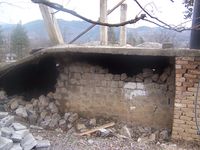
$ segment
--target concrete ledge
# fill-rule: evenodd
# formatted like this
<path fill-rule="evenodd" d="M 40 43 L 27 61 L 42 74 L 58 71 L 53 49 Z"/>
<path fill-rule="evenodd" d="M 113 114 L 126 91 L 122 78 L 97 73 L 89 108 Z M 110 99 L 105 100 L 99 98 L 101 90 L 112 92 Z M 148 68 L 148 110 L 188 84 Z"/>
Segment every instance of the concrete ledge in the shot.
<path fill-rule="evenodd" d="M 174 57 L 179 56 L 184 57 L 200 56 L 200 50 L 188 49 L 156 49 L 133 47 L 123 47 L 103 46 L 92 46 L 78 45 L 80 46 L 74 45 L 68 45 L 62 44 L 64 45 L 60 45 L 52 47 L 45 48 L 18 61 L 10 64 L 5 64 L 0 66 L 0 72 L 14 68 L 20 66 L 24 64 L 30 63 L 34 61 L 34 62 L 46 56 L 50 56 L 62 54 L 76 54 L 80 53 L 85 54 L 101 54 L 120 55 L 147 56 L 163 56 Z"/>

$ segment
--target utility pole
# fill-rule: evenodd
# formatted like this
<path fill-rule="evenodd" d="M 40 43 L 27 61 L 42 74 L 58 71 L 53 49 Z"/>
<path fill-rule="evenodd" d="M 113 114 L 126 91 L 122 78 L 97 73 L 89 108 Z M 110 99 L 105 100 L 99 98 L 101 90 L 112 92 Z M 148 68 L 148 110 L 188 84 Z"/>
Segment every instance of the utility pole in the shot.
<path fill-rule="evenodd" d="M 193 49 L 200 49 L 200 30 L 195 29 L 191 31 L 190 44 L 190 48 Z M 193 15 L 192 26 L 193 27 L 195 28 L 196 27 L 199 25 L 200 25 L 200 0 L 195 0 L 194 9 Z"/>
<path fill-rule="evenodd" d="M 106 23 L 107 21 L 107 0 L 100 0 L 100 22 L 102 22 Z M 100 26 L 100 45 L 108 45 L 108 28 L 105 26 Z"/>
<path fill-rule="evenodd" d="M 121 26 L 120 29 L 120 46 L 125 46 L 126 44 L 126 27 L 125 26 Z M 125 22 L 126 21 L 127 11 L 127 4 L 122 4 L 120 10 L 120 22 Z"/>

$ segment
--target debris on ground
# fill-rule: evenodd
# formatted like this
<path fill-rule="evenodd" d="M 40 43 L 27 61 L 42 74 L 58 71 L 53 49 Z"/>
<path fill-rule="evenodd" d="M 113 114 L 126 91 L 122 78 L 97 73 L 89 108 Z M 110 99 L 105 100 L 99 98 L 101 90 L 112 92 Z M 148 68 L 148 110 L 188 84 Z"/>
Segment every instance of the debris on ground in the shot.
<path fill-rule="evenodd" d="M 67 112 L 63 113 L 59 108 L 60 104 L 50 92 L 47 96 L 42 95 L 37 99 L 34 98 L 29 101 L 20 96 L 15 96 L 8 98 L 5 92 L 0 92 L 0 101 L 4 108 L 8 112 L 2 112 L 0 108 L 0 128 L 1 132 L 0 137 L 0 150 L 20 150 L 24 149 L 29 150 L 33 149 L 37 150 L 60 149 L 58 150 L 75 149 L 82 150 L 86 149 L 99 150 L 121 149 L 152 150 L 150 149 L 158 150 L 162 149 L 171 150 L 179 150 L 190 149 L 199 150 L 199 145 L 193 144 L 189 145 L 179 144 L 176 141 L 176 144 L 170 142 L 170 138 L 171 130 L 167 129 L 157 129 L 149 127 L 131 125 L 126 123 L 114 121 L 112 118 L 99 117 L 85 118 L 74 112 Z"/>
<path fill-rule="evenodd" d="M 14 121 L 14 116 L 8 114 L 10 113 L 6 112 L 0 112 L 0 150 L 29 150 L 36 149 L 34 150 L 46 149 L 50 148 L 50 142 L 47 140 L 36 140 L 36 139 L 25 125 L 22 124 Z"/>

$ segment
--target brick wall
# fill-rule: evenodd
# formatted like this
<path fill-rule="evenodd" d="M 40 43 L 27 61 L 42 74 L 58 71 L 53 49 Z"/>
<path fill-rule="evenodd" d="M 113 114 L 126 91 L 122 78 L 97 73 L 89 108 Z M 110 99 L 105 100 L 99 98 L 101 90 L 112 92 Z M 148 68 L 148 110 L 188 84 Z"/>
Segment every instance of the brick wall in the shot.
<path fill-rule="evenodd" d="M 176 90 L 175 99 L 174 112 L 174 116 L 172 134 L 172 138 L 177 139 L 192 140 L 196 140 L 200 141 L 200 137 L 197 133 L 197 128 L 195 124 L 195 118 L 194 109 L 195 105 L 194 105 L 197 88 L 199 79 L 200 79 L 200 57 L 177 57 L 176 60 L 175 64 L 176 76 Z"/>
<path fill-rule="evenodd" d="M 111 117 L 119 119 L 130 122 L 134 124 L 162 128 L 166 127 L 171 129 L 172 123 L 173 110 L 174 98 L 174 72 L 172 68 L 168 67 L 161 73 L 159 74 L 153 72 L 152 69 L 143 68 L 141 73 L 129 77 L 126 73 L 118 74 L 111 74 L 108 69 L 82 62 L 76 62 L 70 61 L 60 65 L 64 67 L 60 71 L 59 77 L 57 81 L 56 90 L 54 94 L 55 98 L 59 100 L 62 104 L 61 106 L 63 111 L 69 111 L 79 112 L 80 115 L 90 116 L 94 116 L 98 117 L 100 115 L 106 117 Z"/>

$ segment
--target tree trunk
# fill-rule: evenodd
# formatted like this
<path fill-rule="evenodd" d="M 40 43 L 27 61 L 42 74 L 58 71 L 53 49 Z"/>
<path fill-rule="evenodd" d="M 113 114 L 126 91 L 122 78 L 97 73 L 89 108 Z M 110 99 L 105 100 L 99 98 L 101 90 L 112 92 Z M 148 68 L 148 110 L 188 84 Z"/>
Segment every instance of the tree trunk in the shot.
<path fill-rule="evenodd" d="M 190 48 L 193 49 L 200 49 L 200 30 L 193 30 L 191 31 L 190 44 Z M 192 27 L 194 27 L 198 25 L 200 25 L 200 0 L 195 0 L 194 8 L 193 17 L 192 23 Z"/>

